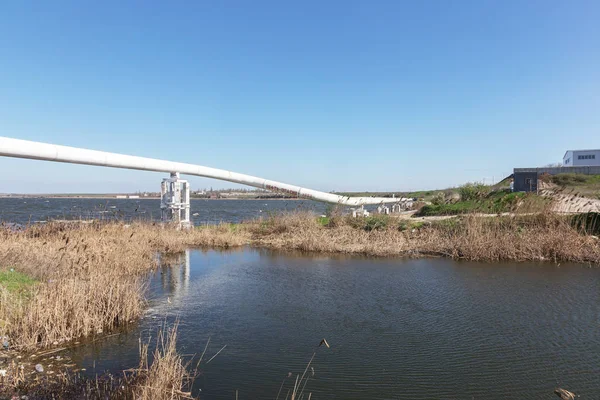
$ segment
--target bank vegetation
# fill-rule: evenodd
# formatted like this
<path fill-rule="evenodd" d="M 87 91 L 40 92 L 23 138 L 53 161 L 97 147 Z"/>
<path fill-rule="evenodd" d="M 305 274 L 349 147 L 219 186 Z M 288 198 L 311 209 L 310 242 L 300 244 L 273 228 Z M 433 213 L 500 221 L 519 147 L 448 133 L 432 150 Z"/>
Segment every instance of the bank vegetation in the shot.
<path fill-rule="evenodd" d="M 145 296 L 148 273 L 158 266 L 158 253 L 176 253 L 191 247 L 229 248 L 248 245 L 274 249 L 353 254 L 368 256 L 400 256 L 409 257 L 440 256 L 458 259 L 485 261 L 525 261 L 578 262 L 596 265 L 600 264 L 600 243 L 596 235 L 600 227 L 598 215 L 564 216 L 549 213 L 487 217 L 468 215 L 437 221 L 427 221 L 420 218 L 402 219 L 386 216 L 356 218 L 340 215 L 318 218 L 307 212 L 274 215 L 238 224 L 209 225 L 187 230 L 151 223 L 51 223 L 30 226 L 22 230 L 0 229 L 0 337 L 10 349 L 24 352 L 64 346 L 75 339 L 105 334 L 123 327 L 139 318 L 146 306 Z M 138 375 L 132 386 L 150 398 L 187 398 L 183 387 L 176 384 L 185 380 L 186 370 L 176 356 L 174 344 L 164 351 L 166 360 L 159 376 L 169 376 L 166 380 L 157 379 L 151 363 L 140 369 L 149 372 Z M 25 384 L 15 372 L 0 378 L 5 387 L 18 388 Z M 169 375 L 164 369 L 176 371 Z M 170 394 L 161 397 L 155 393 Z"/>

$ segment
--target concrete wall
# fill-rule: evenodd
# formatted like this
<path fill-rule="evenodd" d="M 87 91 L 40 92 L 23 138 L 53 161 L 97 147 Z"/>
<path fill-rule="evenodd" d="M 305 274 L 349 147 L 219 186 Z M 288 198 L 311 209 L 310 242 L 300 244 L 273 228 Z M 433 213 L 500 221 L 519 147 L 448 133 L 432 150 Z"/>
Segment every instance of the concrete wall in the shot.
<path fill-rule="evenodd" d="M 559 167 L 537 168 L 514 168 L 514 190 L 519 192 L 523 191 L 527 192 L 529 191 L 537 191 L 537 181 L 540 175 L 545 174 L 555 175 L 565 173 L 570 173 L 590 175 L 600 175 L 600 166 L 583 166 L 579 167 L 575 166 L 576 167 Z"/>

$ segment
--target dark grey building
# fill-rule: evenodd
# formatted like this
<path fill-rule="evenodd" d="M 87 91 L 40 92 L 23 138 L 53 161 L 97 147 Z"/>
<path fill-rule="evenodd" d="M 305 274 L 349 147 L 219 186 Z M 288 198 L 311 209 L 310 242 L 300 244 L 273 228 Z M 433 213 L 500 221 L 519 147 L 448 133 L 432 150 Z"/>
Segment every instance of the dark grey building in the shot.
<path fill-rule="evenodd" d="M 600 166 L 583 166 L 579 167 L 553 167 L 531 168 L 515 168 L 513 175 L 513 190 L 517 192 L 524 192 L 537 191 L 539 177 L 544 174 L 555 175 L 565 173 L 593 175 L 600 175 Z"/>

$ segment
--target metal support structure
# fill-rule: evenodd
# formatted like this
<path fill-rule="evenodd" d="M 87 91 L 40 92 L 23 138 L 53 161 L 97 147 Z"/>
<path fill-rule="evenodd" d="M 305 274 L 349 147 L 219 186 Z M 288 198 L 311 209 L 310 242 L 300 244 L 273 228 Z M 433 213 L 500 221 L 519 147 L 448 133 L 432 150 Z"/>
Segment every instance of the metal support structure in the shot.
<path fill-rule="evenodd" d="M 370 214 L 370 212 L 365 209 L 364 206 L 361 206 L 357 208 L 351 208 L 352 214 L 352 215 L 354 218 L 361 217 L 368 217 Z"/>
<path fill-rule="evenodd" d="M 180 228 L 188 228 L 191 226 L 190 219 L 190 189 L 188 181 L 180 179 L 178 172 L 173 172 L 170 177 L 162 180 L 161 187 L 161 218 L 163 222 L 172 222 L 178 224 Z"/>
<path fill-rule="evenodd" d="M 390 214 L 390 209 L 388 206 L 384 205 L 381 205 L 377 207 L 377 211 L 379 214 L 383 214 L 388 215 Z"/>

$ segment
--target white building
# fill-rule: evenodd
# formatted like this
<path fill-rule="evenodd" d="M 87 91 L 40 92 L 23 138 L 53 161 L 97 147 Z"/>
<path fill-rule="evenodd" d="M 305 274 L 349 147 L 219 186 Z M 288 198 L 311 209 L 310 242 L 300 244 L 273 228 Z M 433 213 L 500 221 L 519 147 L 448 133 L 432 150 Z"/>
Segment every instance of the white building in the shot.
<path fill-rule="evenodd" d="M 588 150 L 568 150 L 563 157 L 563 166 L 567 167 L 578 166 L 600 166 L 600 149 L 592 149 Z"/>

